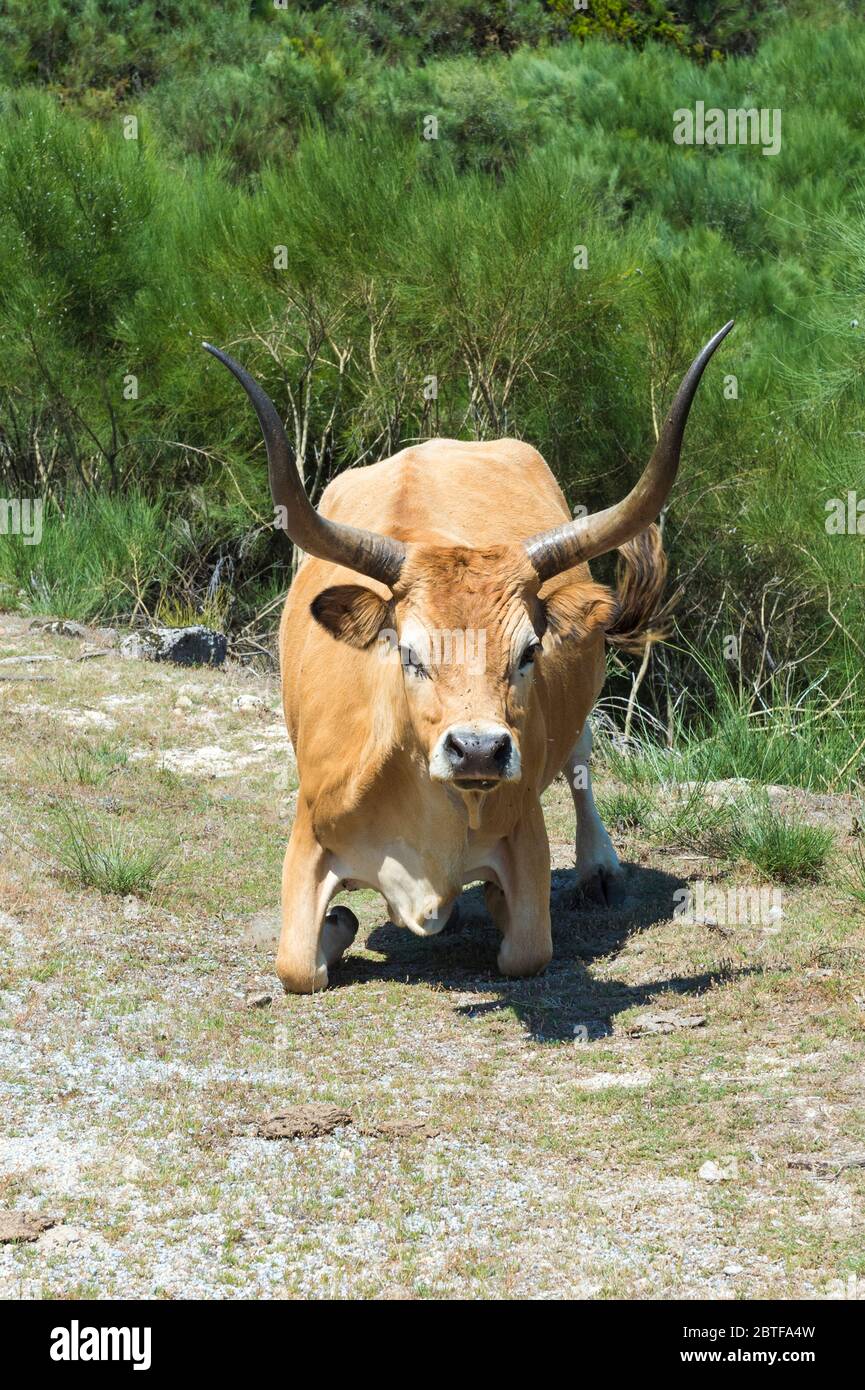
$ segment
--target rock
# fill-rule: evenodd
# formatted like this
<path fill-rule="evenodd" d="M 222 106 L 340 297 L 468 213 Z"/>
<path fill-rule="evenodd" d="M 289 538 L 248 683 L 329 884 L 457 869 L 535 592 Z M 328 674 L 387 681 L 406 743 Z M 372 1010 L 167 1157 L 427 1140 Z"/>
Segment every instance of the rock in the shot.
<path fill-rule="evenodd" d="M 664 1011 L 654 1014 L 640 1015 L 624 1028 L 629 1037 L 639 1037 L 658 1034 L 668 1034 L 679 1029 L 695 1028 L 705 1026 L 707 1016 L 698 1014 L 690 1015 L 679 1014 L 674 1011 Z"/>
<path fill-rule="evenodd" d="M 245 711 L 252 710 L 260 710 L 267 711 L 269 707 L 267 702 L 261 695 L 250 693 L 243 693 L 231 700 L 231 708 L 237 710 Z"/>
<path fill-rule="evenodd" d="M 865 1168 L 865 1156 L 855 1156 L 846 1158 L 839 1156 L 792 1157 L 787 1160 L 787 1167 L 793 1169 L 800 1169 L 813 1172 L 818 1177 L 829 1177 L 833 1180 L 837 1179 L 841 1172 L 853 1168 Z"/>
<path fill-rule="evenodd" d="M 51 621 L 43 630 L 46 633 L 67 638 L 83 640 L 89 637 L 89 629 L 80 623 L 68 620 Z"/>
<path fill-rule="evenodd" d="M 267 991 L 252 991 L 247 993 L 245 1000 L 245 1004 L 247 1008 L 264 1008 L 272 1004 L 273 1000 L 273 996 L 271 992 Z"/>
<path fill-rule="evenodd" d="M 94 1254 L 97 1250 L 108 1248 L 104 1238 L 97 1233 L 82 1227 L 71 1225 L 56 1225 L 38 1240 L 38 1250 L 43 1251 L 58 1250 L 73 1246 L 85 1248 Z"/>
<path fill-rule="evenodd" d="M 737 1162 L 735 1158 L 729 1158 L 719 1163 L 709 1160 L 704 1163 L 699 1170 L 699 1176 L 703 1181 L 712 1182 L 729 1181 L 737 1176 Z"/>
<path fill-rule="evenodd" d="M 17 1211 L 0 1211 L 0 1243 L 36 1241 L 42 1234 L 56 1224 L 54 1219 Z"/>
<path fill-rule="evenodd" d="M 0 666 L 53 662 L 57 660 L 56 654 L 23 654 L 0 658 Z"/>
<path fill-rule="evenodd" d="M 322 1137 L 338 1128 L 352 1124 L 352 1116 L 349 1112 L 327 1104 L 311 1103 L 274 1114 L 258 1124 L 255 1131 L 257 1137 L 272 1139 L 289 1139 Z"/>
<path fill-rule="evenodd" d="M 131 633 L 122 639 L 120 645 L 120 657 L 164 661 L 184 666 L 199 665 L 221 666 L 225 660 L 227 652 L 227 639 L 225 635 L 199 625 L 185 628 L 158 628 Z"/>
<path fill-rule="evenodd" d="M 122 638 L 119 647 L 120 656 L 124 659 L 153 659 L 154 646 L 148 639 L 150 634 L 134 632 Z"/>

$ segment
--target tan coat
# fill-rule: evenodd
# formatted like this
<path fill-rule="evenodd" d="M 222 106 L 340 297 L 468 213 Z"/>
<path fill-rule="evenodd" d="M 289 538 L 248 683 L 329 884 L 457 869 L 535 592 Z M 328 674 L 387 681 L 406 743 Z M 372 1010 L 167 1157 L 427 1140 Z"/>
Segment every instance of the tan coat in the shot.
<path fill-rule="evenodd" d="M 503 936 L 498 965 L 508 975 L 535 973 L 550 961 L 549 850 L 539 799 L 542 791 L 564 768 L 569 774 L 578 815 L 578 870 L 581 878 L 613 879 L 619 871 L 615 855 L 594 809 L 587 773 L 589 742 L 581 737 L 605 676 L 605 630 L 617 612 L 616 595 L 593 582 L 585 564 L 541 586 L 521 543 L 526 537 L 571 519 L 562 493 L 541 455 L 523 442 L 508 439 L 491 442 L 430 441 L 374 465 L 345 471 L 327 488 L 319 509 L 325 517 L 401 539 L 409 549 L 394 595 L 379 583 L 310 556 L 303 561 L 289 592 L 279 633 L 286 723 L 297 755 L 300 778 L 296 817 L 283 873 L 283 923 L 276 968 L 287 990 L 322 988 L 349 939 L 343 913 L 325 918 L 329 901 L 342 887 L 369 886 L 383 893 L 392 920 L 424 935 L 441 930 L 464 883 L 486 881 L 488 902 Z M 510 735 L 520 774 L 485 791 L 466 790 L 431 775 L 431 765 L 449 728 L 500 727 Z M 402 658 L 394 643 L 419 632 L 451 635 L 451 660 L 432 663 L 421 678 Z M 518 666 L 522 650 L 540 638 L 543 647 L 527 670 Z"/>

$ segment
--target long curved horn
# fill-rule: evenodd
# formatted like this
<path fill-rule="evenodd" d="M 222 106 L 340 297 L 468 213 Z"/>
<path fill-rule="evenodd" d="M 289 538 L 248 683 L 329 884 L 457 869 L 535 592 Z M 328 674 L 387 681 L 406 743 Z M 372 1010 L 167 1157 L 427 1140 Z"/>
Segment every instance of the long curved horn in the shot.
<path fill-rule="evenodd" d="M 528 556 L 543 582 L 569 568 L 620 546 L 646 528 L 660 513 L 670 493 L 678 469 L 682 440 L 690 409 L 705 367 L 715 350 L 733 326 L 731 319 L 703 348 L 685 375 L 662 427 L 655 449 L 643 474 L 629 494 L 620 502 L 606 509 L 531 537 L 524 542 Z"/>
<path fill-rule="evenodd" d="M 273 502 L 285 518 L 284 527 L 290 539 L 304 551 L 318 558 L 347 567 L 392 587 L 398 579 L 405 557 L 405 546 L 393 538 L 329 520 L 318 513 L 309 501 L 281 420 L 271 400 L 249 374 L 230 356 L 205 341 L 202 346 L 229 369 L 244 388 L 256 412 L 266 444 L 270 485 Z"/>

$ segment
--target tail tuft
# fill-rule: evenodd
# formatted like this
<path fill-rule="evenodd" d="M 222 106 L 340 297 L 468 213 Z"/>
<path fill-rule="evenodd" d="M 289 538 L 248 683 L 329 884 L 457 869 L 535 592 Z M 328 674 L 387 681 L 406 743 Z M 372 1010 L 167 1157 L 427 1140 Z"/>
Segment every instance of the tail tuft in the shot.
<path fill-rule="evenodd" d="M 612 625 L 606 629 L 606 638 L 610 644 L 629 652 L 642 653 L 648 643 L 662 640 L 668 636 L 671 625 L 671 616 L 681 594 L 680 589 L 665 604 L 661 602 L 667 574 L 667 562 L 659 526 L 653 524 L 619 548 L 616 582 L 617 612 Z"/>

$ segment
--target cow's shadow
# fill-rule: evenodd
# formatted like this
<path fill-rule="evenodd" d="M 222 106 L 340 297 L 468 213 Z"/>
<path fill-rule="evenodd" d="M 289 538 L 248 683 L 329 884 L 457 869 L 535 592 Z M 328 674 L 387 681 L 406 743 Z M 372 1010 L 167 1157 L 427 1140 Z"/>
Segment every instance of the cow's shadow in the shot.
<path fill-rule="evenodd" d="M 621 909 L 600 908 L 579 900 L 573 870 L 554 870 L 552 888 L 553 960 L 544 975 L 526 980 L 509 980 L 497 974 L 496 957 L 501 938 L 486 911 L 481 887 L 470 888 L 460 897 L 460 925 L 429 938 L 420 938 L 388 922 L 374 929 L 364 944 L 383 958 L 377 961 L 351 953 L 331 973 L 332 989 L 387 980 L 423 983 L 474 998 L 458 1004 L 458 1012 L 474 1018 L 498 1011 L 512 1011 L 536 1041 L 591 1040 L 611 1034 L 616 1015 L 636 1005 L 645 1005 L 664 990 L 696 997 L 720 978 L 717 974 L 676 975 L 637 986 L 599 978 L 588 968 L 595 959 L 615 954 L 631 936 L 673 916 L 676 890 L 685 888 L 688 880 L 659 870 L 631 864 L 627 866 L 627 896 Z"/>

